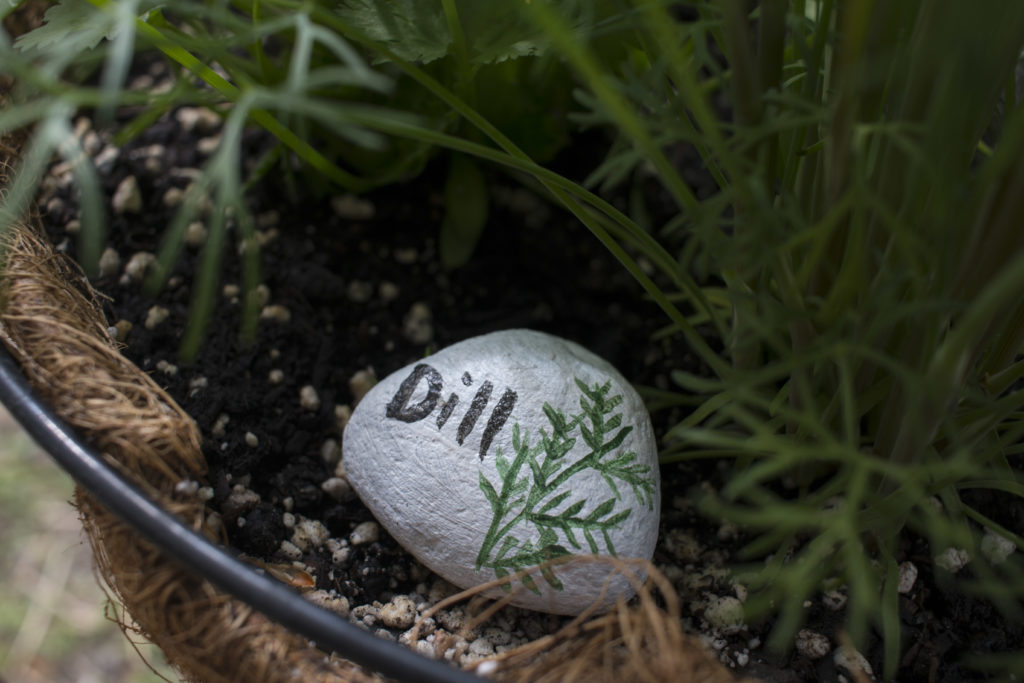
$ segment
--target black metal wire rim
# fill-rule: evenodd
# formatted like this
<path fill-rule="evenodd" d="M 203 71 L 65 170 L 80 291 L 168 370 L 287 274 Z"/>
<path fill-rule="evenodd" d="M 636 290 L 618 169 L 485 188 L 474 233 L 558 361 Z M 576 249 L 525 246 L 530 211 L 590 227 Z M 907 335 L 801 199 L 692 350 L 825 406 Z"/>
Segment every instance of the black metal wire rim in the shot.
<path fill-rule="evenodd" d="M 189 571 L 208 580 L 222 590 L 249 605 L 273 621 L 307 638 L 319 647 L 388 677 L 406 681 L 448 683 L 471 683 L 482 679 L 445 663 L 426 658 L 401 645 L 376 636 L 335 614 L 313 605 L 296 592 L 262 574 L 189 528 L 114 470 L 65 423 L 56 416 L 35 394 L 22 374 L 18 363 L 5 348 L 0 348 L 0 400 L 28 433 L 73 479 L 112 512 Z"/>

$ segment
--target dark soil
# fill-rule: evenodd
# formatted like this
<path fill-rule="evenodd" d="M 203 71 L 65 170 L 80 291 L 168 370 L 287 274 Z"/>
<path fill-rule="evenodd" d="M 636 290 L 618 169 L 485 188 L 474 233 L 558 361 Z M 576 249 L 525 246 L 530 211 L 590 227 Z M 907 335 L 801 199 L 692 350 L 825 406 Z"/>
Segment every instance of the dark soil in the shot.
<path fill-rule="evenodd" d="M 239 341 L 241 307 L 237 297 L 220 296 L 202 351 L 192 363 L 181 363 L 178 353 L 190 301 L 196 251 L 187 249 L 170 286 L 155 299 L 146 298 L 137 282 L 120 283 L 121 270 L 94 282 L 108 297 L 108 321 L 131 321 L 125 353 L 166 388 L 196 420 L 204 435 L 213 508 L 222 512 L 232 547 L 269 563 L 289 563 L 280 546 L 289 536 L 285 513 L 321 520 L 333 536 L 346 539 L 356 525 L 373 518 L 352 493 L 333 498 L 320 487 L 336 468 L 323 454 L 325 441 L 341 442 L 335 406 L 355 404 L 349 379 L 370 367 L 380 378 L 432 351 L 483 332 L 520 327 L 542 330 L 577 341 L 607 359 L 636 384 L 669 389 L 671 369 L 702 370 L 677 336 L 651 341 L 666 320 L 625 271 L 581 225 L 503 177 L 495 176 L 489 224 L 468 266 L 447 272 L 439 266 L 437 238 L 444 208 L 441 198 L 443 159 L 417 179 L 368 194 L 374 215 L 355 219 L 338 215 L 328 198 L 290 196 L 280 178 L 267 178 L 251 195 L 251 209 L 265 235 L 276 234 L 262 250 L 262 277 L 269 290 L 268 304 L 287 307 L 290 322 L 262 321 L 254 344 Z M 773 681 L 835 680 L 839 674 L 831 652 L 816 660 L 795 651 L 773 656 L 762 647 L 772 624 L 751 625 L 735 633 L 713 632 L 701 617 L 702 596 L 692 586 L 724 596 L 736 589 L 719 568 L 743 544 L 743 538 L 696 514 L 690 490 L 719 484 L 723 474 L 715 462 L 664 466 L 662 542 L 654 559 L 679 586 L 692 630 L 703 630 L 724 661 L 749 674 Z M 915 587 L 900 603 L 905 653 L 897 678 L 905 683 L 984 680 L 957 662 L 966 653 L 1006 651 L 1024 642 L 1024 629 L 1007 624 L 991 606 L 936 584 L 927 547 L 910 545 L 905 554 L 921 571 Z M 109 195 L 127 175 L 137 178 L 145 207 L 138 213 L 112 214 L 111 243 L 124 264 L 137 251 L 155 252 L 172 212 L 163 199 L 170 188 L 185 188 L 190 177 L 177 171 L 202 165 L 196 138 L 216 131 L 186 130 L 168 118 L 99 167 Z M 346 563 L 338 566 L 325 548 L 306 551 L 301 558 L 321 588 L 336 591 L 358 605 L 413 591 L 426 572 L 383 532 L 377 542 L 352 546 Z M 58 186 L 44 203 L 46 222 L 55 242 L 75 251 L 64 229 L 76 213 L 70 186 Z M 843 614 L 817 599 L 806 611 L 806 627 L 838 645 Z M 562 170 L 583 169 L 603 152 L 600 138 L 590 137 L 563 156 Z M 426 304 L 432 332 L 426 342 L 408 327 L 415 305 Z M 221 285 L 240 284 L 239 260 L 232 249 L 226 250 Z M 238 484 L 258 494 L 260 502 L 234 506 L 231 489 Z M 168 308 L 170 317 L 150 331 L 143 323 L 154 304 Z M 863 653 L 877 673 L 882 669 L 880 640 L 875 636 Z M 300 388 L 314 386 L 321 404 L 314 411 L 300 405 Z M 682 534 L 696 541 L 698 553 L 689 555 L 668 541 Z M 665 411 L 654 416 L 659 435 L 682 415 Z M 267 141 L 255 134 L 250 141 L 254 156 Z"/>

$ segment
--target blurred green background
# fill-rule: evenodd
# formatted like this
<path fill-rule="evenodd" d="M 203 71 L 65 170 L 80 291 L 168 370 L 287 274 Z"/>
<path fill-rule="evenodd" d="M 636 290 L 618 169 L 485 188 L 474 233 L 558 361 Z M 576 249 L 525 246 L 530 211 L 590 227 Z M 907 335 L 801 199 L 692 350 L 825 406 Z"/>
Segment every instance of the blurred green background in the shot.
<path fill-rule="evenodd" d="M 72 481 L 22 430 L 7 411 L 0 407 L 0 682 L 5 683 L 108 683 L 112 681 L 136 683 L 178 680 L 157 648 L 134 634 L 141 657 L 107 614 L 114 614 L 94 575 L 91 552 L 70 501 L 73 489 Z"/>

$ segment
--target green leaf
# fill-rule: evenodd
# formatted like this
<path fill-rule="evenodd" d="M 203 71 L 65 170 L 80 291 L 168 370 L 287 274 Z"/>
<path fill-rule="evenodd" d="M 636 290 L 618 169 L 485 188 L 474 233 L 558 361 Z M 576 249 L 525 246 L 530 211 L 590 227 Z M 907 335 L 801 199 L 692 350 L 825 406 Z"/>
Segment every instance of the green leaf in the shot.
<path fill-rule="evenodd" d="M 499 514 L 501 507 L 500 498 L 492 485 L 482 472 L 479 472 L 479 483 L 480 487 L 488 501 L 495 515 Z"/>
<path fill-rule="evenodd" d="M 345 22 L 381 44 L 403 59 L 424 64 L 440 59 L 448 53 L 451 42 L 451 38 L 441 4 L 438 0 L 343 0 L 333 9 Z"/>
<path fill-rule="evenodd" d="M 556 507 L 571 495 L 571 491 L 564 491 L 548 501 L 547 503 L 538 510 L 538 514 L 543 514 Z"/>
<path fill-rule="evenodd" d="M 589 522 L 594 522 L 611 512 L 614 508 L 615 502 L 615 498 L 609 498 L 591 512 L 585 520 Z"/>
<path fill-rule="evenodd" d="M 471 256 L 486 224 L 489 211 L 488 189 L 484 177 L 477 164 L 465 155 L 454 155 L 452 159 L 445 187 L 445 216 L 441 225 L 439 246 L 442 265 L 446 268 L 456 268 L 465 264 Z"/>
<path fill-rule="evenodd" d="M 46 11 L 43 25 L 21 36 L 16 40 L 15 45 L 20 51 L 43 50 L 57 47 L 70 53 L 91 50 L 104 38 L 112 38 L 116 29 L 116 19 L 114 13 L 100 10 L 84 0 L 64 0 Z"/>
<path fill-rule="evenodd" d="M 558 517 L 565 519 L 571 518 L 581 510 L 585 504 L 586 500 L 584 499 L 576 502 L 571 505 L 562 512 Z"/>

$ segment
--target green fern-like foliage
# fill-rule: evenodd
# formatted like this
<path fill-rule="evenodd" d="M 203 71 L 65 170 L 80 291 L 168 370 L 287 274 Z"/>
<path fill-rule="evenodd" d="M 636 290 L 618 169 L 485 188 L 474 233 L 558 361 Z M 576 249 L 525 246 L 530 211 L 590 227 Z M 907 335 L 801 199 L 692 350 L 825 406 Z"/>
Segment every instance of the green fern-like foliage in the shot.
<path fill-rule="evenodd" d="M 491 507 L 492 520 L 477 557 L 476 568 L 490 567 L 499 578 L 581 552 L 617 554 L 610 533 L 631 515 L 633 508 L 623 506 L 622 486 L 628 486 L 637 502 L 651 509 L 656 486 L 648 465 L 638 463 L 636 452 L 620 449 L 634 426 L 623 424 L 622 414 L 614 412 L 623 400 L 621 395 L 610 396 L 611 381 L 590 387 L 577 377 L 575 381 L 580 391 L 580 413 L 569 416 L 545 402 L 543 410 L 551 431 L 540 429 L 540 438 L 531 445 L 529 434 L 516 423 L 511 434 L 514 457 L 510 460 L 499 447 L 496 459 L 499 480 L 495 486 L 481 471 L 480 486 Z M 583 512 L 590 500 L 586 497 L 576 497 L 571 480 L 587 470 L 596 470 L 606 483 L 609 495 L 588 513 Z M 554 590 L 563 590 L 563 585 L 549 565 L 540 567 L 541 575 Z M 587 446 L 587 452 L 575 461 L 569 456 L 579 439 Z M 524 586 L 536 594 L 541 590 L 529 574 L 520 577 Z M 502 586 L 505 591 L 511 591 L 510 581 Z"/>

